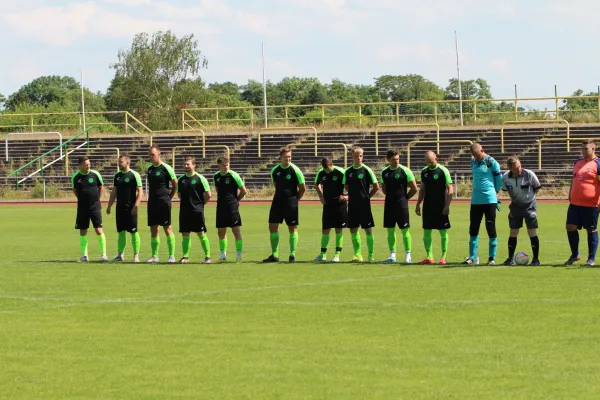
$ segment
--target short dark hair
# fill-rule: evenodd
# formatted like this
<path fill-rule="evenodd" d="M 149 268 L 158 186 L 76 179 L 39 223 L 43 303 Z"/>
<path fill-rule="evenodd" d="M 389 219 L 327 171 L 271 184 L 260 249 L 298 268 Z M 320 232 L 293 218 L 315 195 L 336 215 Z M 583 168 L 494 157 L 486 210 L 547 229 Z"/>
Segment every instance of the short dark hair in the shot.
<path fill-rule="evenodd" d="M 386 154 L 386 159 L 389 159 L 397 155 L 399 155 L 399 153 L 397 149 L 389 149 Z"/>
<path fill-rule="evenodd" d="M 291 153 L 292 151 L 291 147 L 287 146 L 281 148 L 279 154 L 280 158 L 283 154 L 287 153 Z"/>
<path fill-rule="evenodd" d="M 121 154 L 119 157 L 119 159 L 125 159 L 129 161 L 131 160 L 130 156 L 127 154 Z"/>
<path fill-rule="evenodd" d="M 154 149 L 158 151 L 159 154 L 161 152 L 160 147 L 160 146 L 156 144 L 152 144 L 154 145 L 151 145 L 149 151 L 150 149 L 150 151 Z"/>
<path fill-rule="evenodd" d="M 186 161 L 190 161 L 195 165 L 196 165 L 196 161 L 195 157 L 191 156 L 186 156 L 184 160 Z"/>
<path fill-rule="evenodd" d="M 227 157 L 219 157 L 217 160 L 217 164 L 221 164 L 225 162 L 229 163 L 230 161 L 231 160 Z"/>
<path fill-rule="evenodd" d="M 597 148 L 597 146 L 596 141 L 592 139 L 588 139 L 583 142 L 582 147 L 587 145 L 589 144 L 594 145 L 595 148 Z"/>
<path fill-rule="evenodd" d="M 517 162 L 520 162 L 520 160 L 518 156 L 517 155 L 513 155 L 509 157 L 508 157 L 506 161 L 506 163 L 509 169 L 513 167 L 512 166 Z"/>
<path fill-rule="evenodd" d="M 334 164 L 331 158 L 329 157 L 325 157 L 321 159 L 321 164 L 323 168 L 326 168 Z"/>
<path fill-rule="evenodd" d="M 80 165 L 86 161 L 90 160 L 88 156 L 80 156 L 78 159 L 78 165 Z"/>

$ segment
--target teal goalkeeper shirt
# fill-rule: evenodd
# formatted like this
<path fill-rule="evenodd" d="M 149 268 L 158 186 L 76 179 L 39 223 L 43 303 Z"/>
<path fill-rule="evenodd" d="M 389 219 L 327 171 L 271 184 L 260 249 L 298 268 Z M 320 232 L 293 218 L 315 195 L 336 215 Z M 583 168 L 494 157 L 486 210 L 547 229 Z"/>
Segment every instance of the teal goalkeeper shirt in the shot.
<path fill-rule="evenodd" d="M 497 193 L 501 190 L 502 184 L 502 176 L 498 162 L 487 154 L 483 160 L 479 161 L 473 158 L 471 160 L 471 166 L 473 178 L 473 186 L 471 204 L 497 204 Z"/>

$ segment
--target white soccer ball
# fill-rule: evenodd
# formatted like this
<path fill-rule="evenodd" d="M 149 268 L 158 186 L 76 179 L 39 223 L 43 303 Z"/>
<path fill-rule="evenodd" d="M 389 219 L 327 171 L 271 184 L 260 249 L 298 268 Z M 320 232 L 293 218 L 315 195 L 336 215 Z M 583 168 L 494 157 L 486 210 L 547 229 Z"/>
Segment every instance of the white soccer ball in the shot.
<path fill-rule="evenodd" d="M 518 265 L 526 265 L 528 264 L 530 260 L 529 255 L 525 252 L 519 252 L 515 255 L 514 260 L 514 262 Z"/>

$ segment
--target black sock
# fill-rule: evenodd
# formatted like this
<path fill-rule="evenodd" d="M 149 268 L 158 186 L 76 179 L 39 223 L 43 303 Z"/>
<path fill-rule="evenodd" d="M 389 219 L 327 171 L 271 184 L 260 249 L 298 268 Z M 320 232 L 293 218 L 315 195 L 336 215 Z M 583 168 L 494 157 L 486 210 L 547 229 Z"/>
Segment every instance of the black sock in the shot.
<path fill-rule="evenodd" d="M 516 250 L 517 242 L 517 237 L 509 237 L 508 242 L 508 250 L 509 258 L 512 259 L 513 259 Z"/>
<path fill-rule="evenodd" d="M 531 246 L 533 254 L 533 258 L 536 259 L 538 259 L 539 253 L 539 240 L 538 236 L 532 236 L 534 237 L 530 237 Z"/>
<path fill-rule="evenodd" d="M 572 257 L 577 257 L 579 253 L 578 247 L 579 243 L 579 233 L 576 229 L 575 231 L 568 231 L 567 233 Z"/>

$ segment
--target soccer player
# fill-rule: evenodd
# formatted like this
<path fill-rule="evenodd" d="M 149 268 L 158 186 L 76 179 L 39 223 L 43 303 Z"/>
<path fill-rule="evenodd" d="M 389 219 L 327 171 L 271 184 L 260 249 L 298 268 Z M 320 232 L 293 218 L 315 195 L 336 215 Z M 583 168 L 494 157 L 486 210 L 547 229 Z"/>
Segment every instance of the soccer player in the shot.
<path fill-rule="evenodd" d="M 426 252 L 426 258 L 418 264 L 434 264 L 435 262 L 433 255 L 432 244 L 432 230 L 438 230 L 441 237 L 441 247 L 442 253 L 438 264 L 447 264 L 446 260 L 449 241 L 448 229 L 451 227 L 449 219 L 450 205 L 453 198 L 453 183 L 449 171 L 443 166 L 438 163 L 437 155 L 432 151 L 427 151 L 425 155 L 425 161 L 427 166 L 421 171 L 421 183 L 416 207 L 415 211 L 417 215 L 422 216 L 422 221 L 424 233 L 423 241 Z M 423 203 L 423 210 L 421 211 L 420 204 Z"/>
<path fill-rule="evenodd" d="M 384 226 L 387 230 L 387 236 L 390 253 L 389 258 L 384 262 L 389 263 L 396 262 L 396 224 L 400 228 L 403 238 L 403 242 L 405 250 L 405 263 L 412 263 L 411 254 L 412 241 L 409 229 L 410 225 L 408 206 L 408 200 L 414 196 L 417 191 L 417 187 L 413 173 L 406 167 L 400 164 L 400 156 L 397 150 L 392 149 L 387 151 L 386 158 L 389 164 L 382 170 L 380 180 L 382 186 L 382 190 L 385 195 L 384 212 Z"/>
<path fill-rule="evenodd" d="M 275 193 L 272 202 L 269 215 L 269 224 L 270 238 L 272 253 L 269 257 L 263 260 L 263 262 L 279 262 L 279 226 L 285 219 L 290 235 L 289 239 L 290 247 L 290 251 L 289 262 L 296 262 L 296 250 L 298 243 L 298 234 L 299 214 L 298 205 L 299 201 L 303 196 L 306 190 L 304 176 L 298 167 L 291 163 L 292 157 L 292 151 L 290 147 L 285 147 L 280 150 L 280 163 L 273 167 L 270 173 L 272 181 L 275 187 Z"/>
<path fill-rule="evenodd" d="M 355 145 L 352 150 L 353 165 L 347 168 L 344 173 L 343 183 L 348 194 L 348 227 L 350 228 L 353 247 L 354 251 L 353 262 L 363 262 L 361 246 L 362 248 L 361 238 L 358 231 L 359 227 L 365 230 L 367 242 L 368 254 L 368 262 L 374 262 L 374 237 L 372 229 L 375 225 L 372 213 L 370 200 L 380 188 L 375 175 L 369 167 L 363 164 L 363 149 Z"/>
<path fill-rule="evenodd" d="M 321 161 L 322 168 L 318 170 L 315 180 L 315 188 L 320 200 L 323 205 L 322 218 L 321 254 L 313 261 L 318 262 L 326 261 L 326 253 L 330 238 L 330 234 L 331 228 L 334 228 L 336 233 L 336 241 L 335 254 L 332 260 L 334 262 L 339 262 L 343 244 L 343 230 L 347 225 L 348 214 L 347 205 L 347 197 L 343 195 L 344 190 L 343 179 L 345 171 L 341 168 L 333 165 L 333 161 L 329 157 L 325 157 Z"/>
<path fill-rule="evenodd" d="M 599 204 L 600 188 L 600 161 L 596 156 L 596 142 L 592 140 L 588 140 L 583 143 L 582 150 L 582 157 L 575 162 L 574 167 L 573 180 L 571 184 L 569 196 L 569 206 L 567 214 L 566 228 L 571 251 L 571 255 L 565 264 L 570 265 L 581 258 L 578 250 L 579 244 L 579 236 L 578 229 L 584 228 L 587 232 L 588 240 L 588 258 L 585 264 L 587 266 L 593 266 L 595 263 L 595 258 L 598 245 L 598 235 L 597 228 L 598 216 L 600 208 Z"/>
<path fill-rule="evenodd" d="M 472 194 L 470 212 L 470 223 L 469 232 L 470 236 L 469 247 L 469 256 L 462 264 L 478 264 L 478 251 L 479 231 L 482 218 L 485 216 L 485 224 L 489 240 L 489 252 L 488 265 L 494 265 L 497 252 L 497 236 L 495 223 L 496 217 L 496 210 L 499 209 L 499 203 L 497 197 L 497 193 L 501 190 L 502 182 L 502 176 L 498 162 L 493 158 L 485 153 L 480 143 L 473 143 L 470 148 L 472 156 L 471 163 L 471 168 L 473 176 Z"/>
<path fill-rule="evenodd" d="M 196 232 L 199 238 L 205 255 L 204 264 L 211 263 L 210 250 L 210 242 L 206 234 L 207 230 L 205 225 L 204 206 L 211 198 L 210 188 L 207 179 L 195 171 L 196 162 L 195 157 L 186 157 L 184 166 L 185 174 L 179 177 L 177 187 L 177 194 L 180 200 L 179 226 L 179 230 L 182 235 L 182 245 L 183 255 L 179 262 L 188 264 L 191 247 L 191 241 L 190 232 Z"/>
<path fill-rule="evenodd" d="M 139 258 L 140 242 L 140 236 L 138 230 L 138 208 L 143 195 L 142 183 L 140 175 L 137 172 L 130 169 L 130 157 L 127 155 L 121 155 L 118 160 L 119 170 L 114 176 L 113 187 L 107 208 L 105 213 L 110 214 L 114 201 L 117 200 L 116 215 L 116 221 L 118 236 L 118 254 L 111 262 L 123 262 L 125 259 L 124 253 L 127 242 L 127 232 L 131 233 L 133 252 L 133 262 L 136 263 L 140 262 Z"/>
<path fill-rule="evenodd" d="M 241 260 L 243 247 L 241 231 L 242 222 L 239 210 L 239 203 L 248 192 L 240 176 L 234 171 L 230 170 L 230 160 L 226 157 L 222 157 L 217 160 L 219 170 L 213 175 L 213 183 L 216 189 L 217 195 L 216 226 L 218 230 L 220 253 L 220 259 L 225 261 L 228 244 L 227 237 L 227 228 L 230 227 L 235 238 L 236 260 Z"/>
<path fill-rule="evenodd" d="M 103 192 L 103 181 L 101 175 L 96 171 L 92 170 L 90 161 L 87 156 L 83 156 L 78 159 L 79 169 L 71 178 L 73 192 L 77 199 L 77 212 L 75 228 L 80 231 L 80 247 L 82 255 L 78 262 L 86 262 L 89 260 L 88 255 L 88 241 L 87 232 L 91 221 L 96 233 L 101 252 L 101 261 L 105 262 L 109 260 L 106 254 L 106 241 L 102 226 L 101 199 Z"/>
<path fill-rule="evenodd" d="M 167 242 L 169 254 L 168 263 L 175 263 L 175 246 L 176 240 L 171 227 L 171 205 L 172 199 L 177 191 L 177 179 L 173 170 L 170 166 L 162 162 L 160 148 L 157 144 L 150 147 L 149 156 L 151 163 L 147 172 L 147 176 L 149 188 L 148 197 L 148 225 L 151 229 L 151 242 L 152 256 L 148 259 L 148 263 L 159 263 L 159 250 L 160 244 L 159 227 L 162 226 L 167 237 Z"/>
<path fill-rule="evenodd" d="M 517 238 L 520 229 L 523 225 L 523 219 L 525 220 L 533 254 L 531 266 L 540 266 L 539 255 L 539 239 L 537 235 L 538 222 L 537 217 L 536 192 L 542 187 L 536 175 L 533 171 L 522 168 L 519 158 L 516 156 L 512 156 L 507 159 L 506 163 L 509 170 L 502 176 L 502 190 L 508 192 L 511 200 L 508 218 L 509 222 L 510 234 L 508 241 L 508 256 L 503 265 L 517 265 L 514 261 L 514 256 L 517 244 Z"/>

